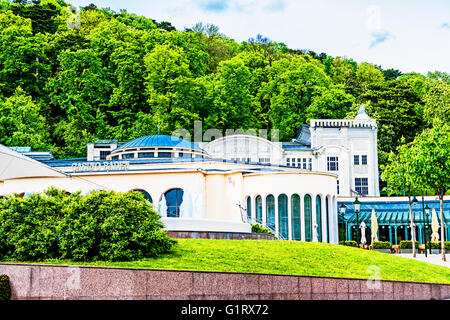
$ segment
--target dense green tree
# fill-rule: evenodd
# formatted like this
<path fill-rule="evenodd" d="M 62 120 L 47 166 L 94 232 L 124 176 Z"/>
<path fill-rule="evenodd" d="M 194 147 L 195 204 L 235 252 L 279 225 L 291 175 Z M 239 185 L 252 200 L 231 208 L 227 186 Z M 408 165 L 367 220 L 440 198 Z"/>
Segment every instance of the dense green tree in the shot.
<path fill-rule="evenodd" d="M 392 151 L 401 144 L 401 138 L 404 137 L 407 143 L 413 141 L 416 134 L 422 130 L 424 126 L 423 115 L 423 103 L 410 83 L 397 80 L 369 86 L 364 93 L 358 99 L 358 103 L 368 103 L 366 109 L 368 115 L 377 120 L 379 131 L 379 135 L 383 138 L 378 141 L 378 147 L 380 158 L 380 163 L 383 164 L 387 154 Z"/>
<path fill-rule="evenodd" d="M 33 36 L 31 24 L 31 20 L 20 17 L 15 15 L 9 11 L 0 14 L 0 92 L 7 96 L 13 94 L 18 86 L 22 88 L 32 95 L 42 95 L 42 89 L 45 83 L 45 79 L 49 76 L 47 61 L 44 51 L 48 44 L 46 43 L 45 38 L 42 34 Z"/>
<path fill-rule="evenodd" d="M 412 198 L 419 188 L 420 178 L 418 174 L 417 168 L 415 168 L 415 157 L 417 153 L 414 147 L 409 144 L 405 144 L 405 140 L 403 138 L 402 143 L 396 150 L 396 153 L 392 152 L 390 153 L 387 165 L 381 167 L 383 171 L 382 174 L 382 179 L 388 183 L 388 194 L 406 194 L 408 198 L 411 230 L 411 234 L 413 254 L 414 258 L 416 256 L 415 239 L 416 232 L 415 231 L 416 226 L 414 222 L 414 218 L 412 208 Z"/>
<path fill-rule="evenodd" d="M 305 57 L 301 56 L 290 59 L 281 59 L 274 62 L 272 66 L 268 68 L 268 76 L 269 80 L 261 89 L 264 98 L 270 101 L 270 106 L 269 117 L 273 128 L 280 129 L 280 139 L 283 141 L 289 141 L 296 135 L 302 124 L 306 124 L 306 111 L 316 97 L 321 95 L 324 89 L 329 88 L 331 81 L 319 63 L 313 61 L 309 61 Z"/>
<path fill-rule="evenodd" d="M 437 80 L 429 82 L 428 91 L 424 97 L 425 103 L 424 113 L 425 119 L 428 123 L 432 123 L 435 118 L 437 118 L 446 122 L 450 122 L 450 82 L 448 83 L 442 80 Z"/>
<path fill-rule="evenodd" d="M 355 73 L 355 84 L 361 94 L 366 91 L 370 85 L 379 85 L 383 83 L 385 79 L 382 71 L 372 64 L 368 63 L 362 63 L 357 65 L 357 69 Z"/>
<path fill-rule="evenodd" d="M 416 176 L 419 177 L 419 185 L 424 186 L 429 189 L 433 190 L 435 194 L 439 197 L 440 205 L 441 244 L 442 260 L 446 261 L 445 250 L 444 246 L 445 236 L 443 225 L 444 217 L 443 200 L 444 196 L 450 188 L 450 158 L 448 153 L 450 144 L 450 128 L 449 123 L 438 119 L 435 119 L 431 128 L 424 130 L 421 134 L 417 136 L 413 143 L 415 147 L 412 166 L 416 171 Z"/>
<path fill-rule="evenodd" d="M 61 115 L 53 133 L 59 145 L 68 151 L 62 152 L 59 147 L 55 149 L 56 154 L 77 156 L 81 156 L 85 154 L 83 143 L 90 141 L 97 136 L 96 132 L 102 129 L 97 127 L 97 119 L 98 109 L 103 114 L 107 114 L 109 97 L 111 93 L 112 85 L 107 76 L 107 71 L 102 65 L 102 63 L 93 50 L 89 49 L 85 49 L 74 52 L 66 51 L 59 56 L 60 66 L 60 70 L 54 79 L 51 80 L 48 85 L 49 98 L 53 109 L 60 108 Z"/>
<path fill-rule="evenodd" d="M 250 111 L 250 106 L 251 100 L 249 88 L 251 75 L 249 70 L 240 58 L 234 58 L 230 60 L 219 64 L 218 72 L 214 80 L 214 85 L 213 89 L 214 98 L 213 102 L 214 106 L 211 111 L 207 116 L 205 120 L 206 126 L 210 128 L 216 128 L 220 130 L 233 129 L 247 129 L 252 127 L 253 123 L 253 117 Z"/>
<path fill-rule="evenodd" d="M 10 146 L 28 146 L 35 150 L 39 150 L 46 151 L 50 149 L 50 144 L 46 119 L 41 113 L 40 106 L 33 101 L 31 96 L 28 95 L 19 87 L 12 96 L 0 102 L 0 143 Z"/>
<path fill-rule="evenodd" d="M 307 122 L 311 119 L 344 119 L 351 110 L 355 100 L 353 96 L 345 92 L 345 90 L 341 87 L 337 86 L 323 91 L 321 95 L 315 97 L 311 105 L 308 106 L 306 110 Z"/>

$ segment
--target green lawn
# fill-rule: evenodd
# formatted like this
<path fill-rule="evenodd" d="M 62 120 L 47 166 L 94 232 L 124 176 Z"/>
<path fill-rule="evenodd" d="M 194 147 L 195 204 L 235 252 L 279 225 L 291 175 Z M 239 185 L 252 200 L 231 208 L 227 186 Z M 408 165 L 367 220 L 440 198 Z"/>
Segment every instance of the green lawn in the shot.
<path fill-rule="evenodd" d="M 147 259 L 131 262 L 106 262 L 82 263 L 88 265 L 119 267 L 164 269 L 215 271 L 283 274 L 334 277 L 355 278 L 366 279 L 373 275 L 373 266 L 379 267 L 379 275 L 382 280 L 389 280 L 442 283 L 450 283 L 450 268 L 430 264 L 392 255 L 345 246 L 319 243 L 311 243 L 287 241 L 247 240 L 214 240 L 184 239 L 179 240 L 175 250 L 171 253 L 158 258 Z M 55 264 L 81 264 L 60 260 L 45 262 Z"/>

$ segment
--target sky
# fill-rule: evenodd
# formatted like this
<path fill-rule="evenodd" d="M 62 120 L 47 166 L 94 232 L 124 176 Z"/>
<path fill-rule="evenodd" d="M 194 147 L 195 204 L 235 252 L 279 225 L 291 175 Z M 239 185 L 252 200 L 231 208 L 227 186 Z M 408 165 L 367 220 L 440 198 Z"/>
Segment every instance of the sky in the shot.
<path fill-rule="evenodd" d="M 94 2 L 99 8 L 109 8 L 117 12 L 121 9 L 159 21 L 169 21 L 179 30 L 192 27 L 198 22 L 214 24 L 219 27 L 219 32 L 240 43 L 260 34 L 276 42 L 282 42 L 292 49 L 308 49 L 319 53 L 324 52 L 328 55 L 351 58 L 358 62 L 369 62 L 380 66 L 384 69 L 397 69 L 404 73 L 415 72 L 425 74 L 430 71 L 450 72 L 450 0 L 317 0 L 145 0 L 66 0 L 73 5 L 82 7 Z"/>

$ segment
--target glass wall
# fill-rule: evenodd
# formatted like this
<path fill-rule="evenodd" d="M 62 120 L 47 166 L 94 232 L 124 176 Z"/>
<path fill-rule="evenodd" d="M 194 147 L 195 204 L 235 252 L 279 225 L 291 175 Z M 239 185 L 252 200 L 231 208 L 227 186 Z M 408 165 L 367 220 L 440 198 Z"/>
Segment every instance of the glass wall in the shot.
<path fill-rule="evenodd" d="M 278 220 L 279 234 L 280 238 L 287 239 L 288 239 L 288 199 L 286 195 L 281 193 L 278 197 Z"/>
<path fill-rule="evenodd" d="M 304 200 L 304 206 L 305 226 L 305 241 L 311 242 L 312 240 L 312 215 L 311 202 L 311 198 L 309 195 L 305 195 Z"/>
<path fill-rule="evenodd" d="M 291 198 L 291 228 L 292 240 L 300 241 L 301 239 L 301 225 L 300 204 L 300 196 L 296 194 L 294 194 Z"/>
<path fill-rule="evenodd" d="M 321 198 L 318 194 L 316 197 L 316 216 L 317 234 L 317 240 L 320 242 L 322 242 L 322 229 L 321 210 Z"/>
<path fill-rule="evenodd" d="M 275 199 L 273 195 L 269 195 L 266 199 L 266 222 L 267 226 L 273 229 L 274 231 L 275 227 Z"/>

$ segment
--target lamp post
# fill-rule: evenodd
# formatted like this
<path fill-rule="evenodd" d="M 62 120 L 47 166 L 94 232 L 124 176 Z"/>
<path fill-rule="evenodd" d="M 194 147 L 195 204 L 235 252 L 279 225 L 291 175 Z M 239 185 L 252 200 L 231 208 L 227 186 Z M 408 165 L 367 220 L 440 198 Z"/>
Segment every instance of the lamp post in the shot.
<path fill-rule="evenodd" d="M 358 241 L 359 235 L 359 214 L 361 206 L 361 202 L 359 201 L 357 195 L 353 204 L 354 209 L 356 216 L 356 221 L 357 231 L 356 238 L 358 246 L 359 248 L 359 239 Z"/>
<path fill-rule="evenodd" d="M 344 246 L 347 239 L 346 235 L 347 233 L 347 226 L 345 220 L 345 216 L 346 208 L 347 208 L 344 203 L 341 203 L 340 207 L 339 205 L 339 212 L 342 218 L 342 220 L 344 223 Z"/>
<path fill-rule="evenodd" d="M 428 219 L 430 212 L 430 207 L 427 205 L 424 209 L 426 215 L 425 224 L 426 224 L 425 227 L 425 253 L 426 251 L 426 243 L 428 239 L 427 233 L 426 229 L 427 231 L 428 225 Z M 428 248 L 429 246 L 429 252 L 431 255 L 431 248 L 429 244 Z"/>

